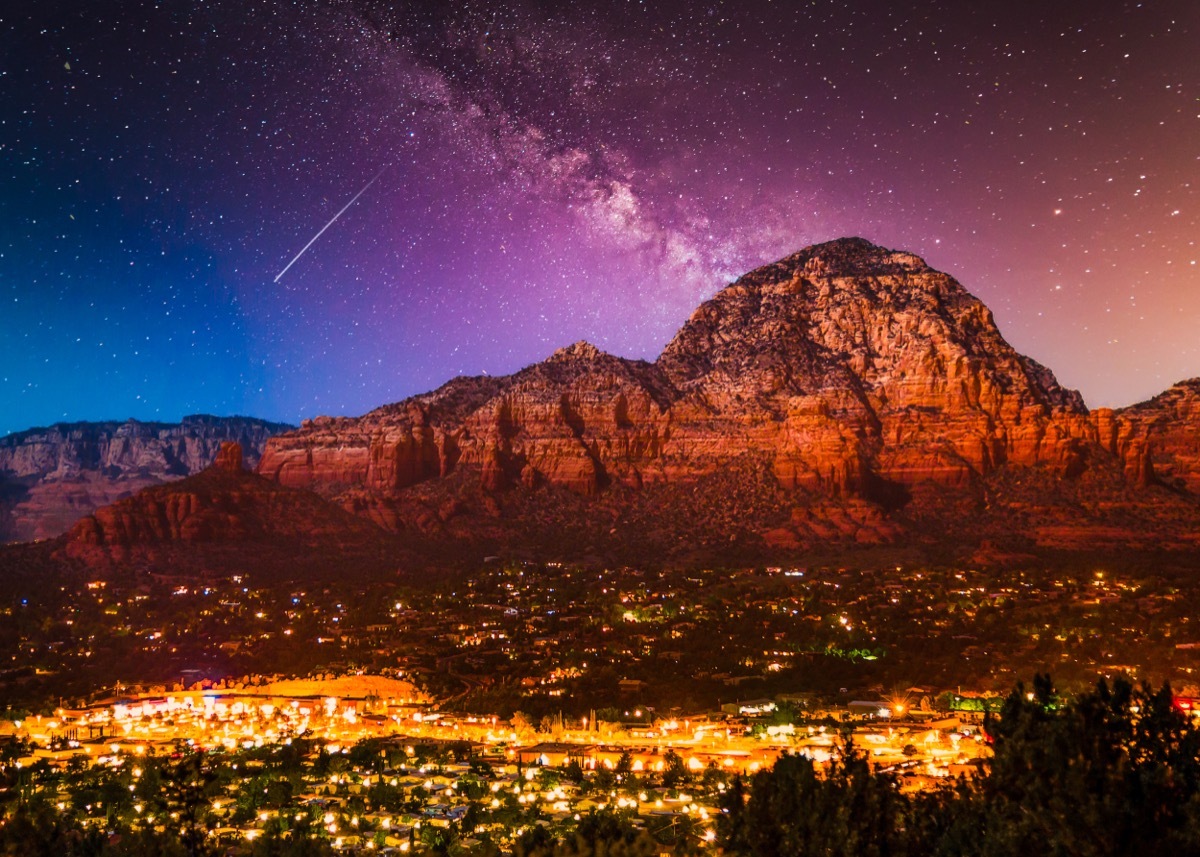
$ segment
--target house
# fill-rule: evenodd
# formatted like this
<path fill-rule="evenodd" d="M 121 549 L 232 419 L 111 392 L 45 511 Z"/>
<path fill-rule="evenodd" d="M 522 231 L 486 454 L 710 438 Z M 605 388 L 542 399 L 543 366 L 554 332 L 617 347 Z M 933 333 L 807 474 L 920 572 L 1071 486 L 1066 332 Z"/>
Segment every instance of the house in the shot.
<path fill-rule="evenodd" d="M 850 701 L 847 707 L 850 715 L 865 718 L 874 718 L 878 717 L 885 718 L 891 716 L 891 711 L 888 703 L 881 701 L 860 700 Z"/>
<path fill-rule="evenodd" d="M 572 761 L 576 761 L 583 765 L 585 759 L 594 755 L 596 748 L 592 746 L 549 742 L 545 742 L 519 749 L 517 756 L 521 765 L 535 765 L 545 767 L 561 767 Z"/>

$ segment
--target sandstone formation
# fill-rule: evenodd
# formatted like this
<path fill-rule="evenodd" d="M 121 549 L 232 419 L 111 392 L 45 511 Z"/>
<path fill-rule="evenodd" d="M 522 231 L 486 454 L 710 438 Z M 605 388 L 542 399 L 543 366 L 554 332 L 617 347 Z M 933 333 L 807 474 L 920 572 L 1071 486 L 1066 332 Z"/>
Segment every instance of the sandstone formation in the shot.
<path fill-rule="evenodd" d="M 883 250 L 857 238 L 810 248 L 745 276 L 698 309 L 657 361 L 685 402 L 695 410 L 690 421 L 700 435 L 709 415 L 739 424 L 747 445 L 774 451 L 776 475 L 785 485 L 871 497 L 882 486 L 906 487 L 926 482 L 961 486 L 1006 464 L 1044 465 L 1064 474 L 1078 468 L 1087 431 L 1086 410 L 1078 393 L 1062 389 L 1049 371 L 1015 352 L 1001 336 L 987 308 L 947 275 L 932 270 L 917 256 Z"/>
<path fill-rule="evenodd" d="M 244 469 L 243 462 L 243 450 L 240 444 L 236 442 L 228 441 L 222 444 L 215 458 L 212 467 L 217 470 L 235 473 L 239 473 Z"/>
<path fill-rule="evenodd" d="M 248 464 L 254 467 L 269 436 L 292 427 L 250 418 L 197 415 L 186 417 L 178 424 L 138 422 L 68 423 L 16 433 L 0 438 L 0 541 L 20 541 L 53 537 L 67 530 L 75 521 L 101 507 L 148 487 L 196 473 L 211 464 L 223 442 L 236 441 L 245 451 Z"/>
<path fill-rule="evenodd" d="M 1194 378 L 1177 384 L 1151 400 L 1114 412 L 1098 408 L 1094 414 L 1100 443 L 1106 450 L 1120 459 L 1130 480 L 1142 485 L 1157 483 L 1191 495 L 1200 495 L 1200 378 Z"/>

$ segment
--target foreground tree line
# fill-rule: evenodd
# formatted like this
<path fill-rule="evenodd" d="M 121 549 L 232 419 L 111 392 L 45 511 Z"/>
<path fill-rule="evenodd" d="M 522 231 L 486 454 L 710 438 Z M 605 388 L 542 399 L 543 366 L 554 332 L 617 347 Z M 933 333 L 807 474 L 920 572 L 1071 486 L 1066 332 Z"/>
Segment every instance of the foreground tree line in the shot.
<path fill-rule="evenodd" d="M 995 753 L 978 776 L 949 781 L 941 788 L 906 794 L 893 775 L 877 771 L 848 738 L 832 763 L 823 769 L 804 756 L 785 756 L 772 769 L 733 783 L 725 790 L 713 844 L 687 819 L 670 820 L 672 831 L 639 829 L 631 812 L 608 809 L 589 814 L 568 829 L 532 824 L 512 848 L 519 857 L 647 857 L 663 853 L 665 840 L 677 855 L 720 851 L 740 857 L 905 857 L 919 855 L 1094 857 L 1149 854 L 1200 855 L 1200 728 L 1178 708 L 1170 687 L 1135 686 L 1121 679 L 1069 700 L 1060 699 L 1047 676 L 1038 676 L 1029 690 L 1019 685 L 985 727 Z M 52 855 L 56 857 L 132 857 L 136 855 L 321 855 L 334 853 L 322 827 L 308 824 L 268 830 L 256 841 L 216 848 L 206 838 L 199 812 L 213 776 L 195 755 L 184 757 L 156 787 L 172 822 L 168 829 L 83 826 L 45 802 L 19 801 L 0 824 L 0 855 Z M 496 854 L 495 844 L 464 848 L 470 828 L 415 840 L 411 850 L 442 855 Z"/>
<path fill-rule="evenodd" d="M 995 755 L 980 776 L 951 782 L 942 788 L 908 795 L 900 793 L 892 776 L 873 771 L 866 757 L 852 747 L 821 774 L 808 759 L 790 756 L 746 783 L 734 783 L 719 823 L 719 839 L 728 854 L 768 857 L 787 855 L 842 855 L 860 857 L 931 855 L 1086 857 L 1093 855 L 1200 854 L 1200 729 L 1177 708 L 1169 685 L 1157 690 L 1120 680 L 1067 702 L 1058 699 L 1048 676 L 1038 676 L 1030 692 L 1019 685 L 1007 699 L 999 716 L 986 722 Z"/>

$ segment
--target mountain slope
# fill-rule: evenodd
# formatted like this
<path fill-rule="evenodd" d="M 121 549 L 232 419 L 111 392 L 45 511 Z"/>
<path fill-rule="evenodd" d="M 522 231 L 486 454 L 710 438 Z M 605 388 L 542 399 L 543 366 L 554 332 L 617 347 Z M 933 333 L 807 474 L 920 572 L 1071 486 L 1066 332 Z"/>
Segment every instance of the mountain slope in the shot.
<path fill-rule="evenodd" d="M 1129 478 L 1141 484 L 1162 484 L 1184 494 L 1200 495 L 1200 378 L 1194 378 L 1176 384 L 1151 400 L 1114 412 L 1098 410 L 1096 415 L 1100 441 L 1107 450 L 1125 462 Z"/>
<path fill-rule="evenodd" d="M 257 579 L 272 578 L 332 579 L 346 575 L 368 576 L 393 573 L 405 555 L 398 541 L 372 524 L 309 492 L 287 488 L 244 469 L 239 444 L 225 443 L 212 466 L 187 478 L 149 488 L 101 509 L 77 522 L 61 540 L 64 557 L 81 562 L 96 570 L 141 569 L 173 574 L 252 572 Z"/>

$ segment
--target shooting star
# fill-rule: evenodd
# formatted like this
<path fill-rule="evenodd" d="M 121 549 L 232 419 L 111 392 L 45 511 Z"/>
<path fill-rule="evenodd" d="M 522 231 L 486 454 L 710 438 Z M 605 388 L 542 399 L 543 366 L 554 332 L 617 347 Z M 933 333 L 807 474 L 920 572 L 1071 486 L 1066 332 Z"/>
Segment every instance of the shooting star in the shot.
<path fill-rule="evenodd" d="M 273 282 L 277 283 L 280 279 L 322 235 L 346 211 L 368 190 L 383 173 L 387 169 L 386 165 L 340 210 L 332 217 L 276 276 Z"/>

